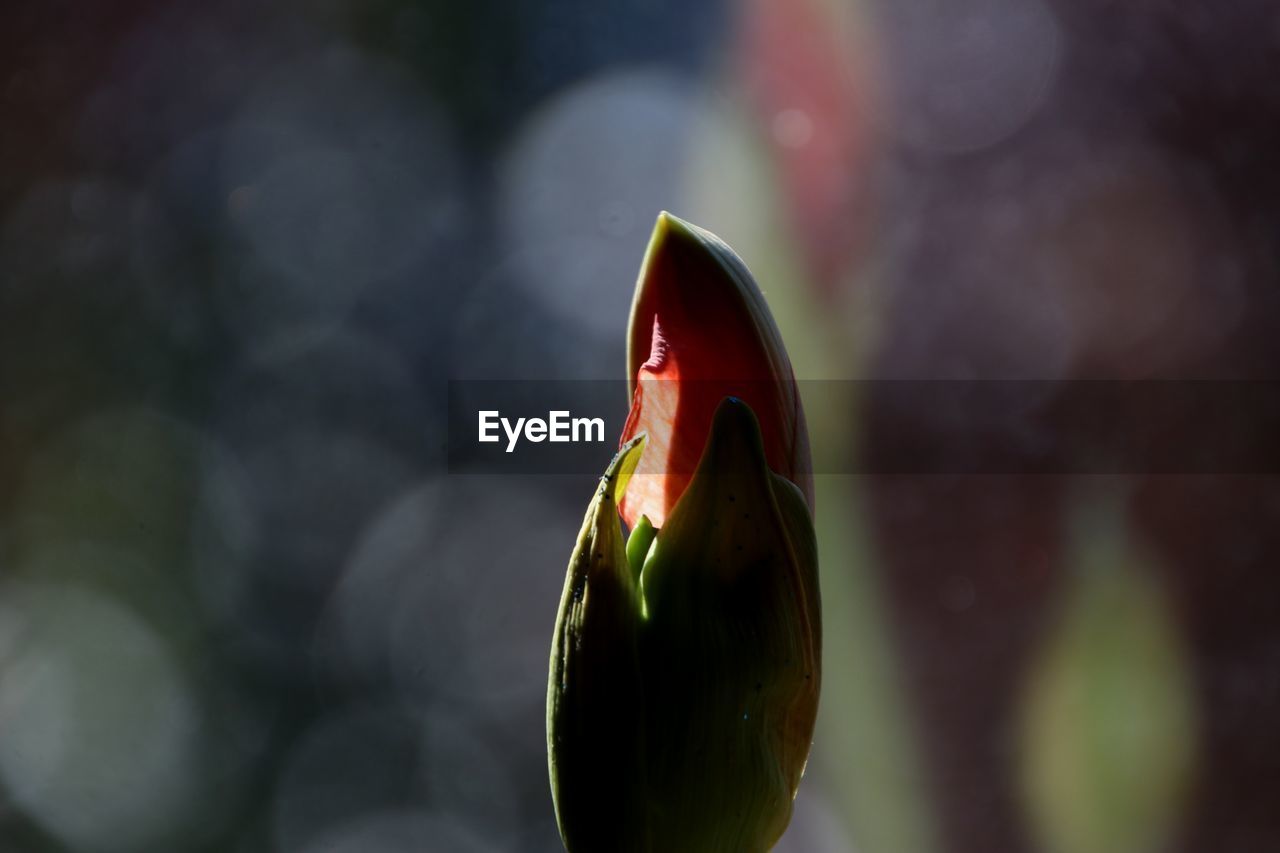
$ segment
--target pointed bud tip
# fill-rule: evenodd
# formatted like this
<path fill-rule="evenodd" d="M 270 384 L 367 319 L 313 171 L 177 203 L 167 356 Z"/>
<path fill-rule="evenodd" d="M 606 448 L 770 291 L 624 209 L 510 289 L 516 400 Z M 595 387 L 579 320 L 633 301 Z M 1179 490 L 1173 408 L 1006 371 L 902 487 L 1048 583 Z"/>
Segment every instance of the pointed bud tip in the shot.
<path fill-rule="evenodd" d="M 737 467 L 745 463 L 751 464 L 754 470 L 757 463 L 761 472 L 768 471 L 758 418 L 747 403 L 735 396 L 725 396 L 718 405 L 713 417 L 706 454 L 715 459 L 718 466 L 726 466 L 721 470 L 743 470 Z"/>
<path fill-rule="evenodd" d="M 750 296 L 742 291 L 757 290 L 740 258 L 716 235 L 665 210 L 659 213 L 642 261 L 629 315 L 627 345 L 627 375 L 630 393 L 634 393 L 637 370 L 651 355 L 655 320 L 660 319 L 669 332 L 684 336 L 697 318 L 689 316 L 690 309 L 700 314 L 710 310 L 720 311 L 725 303 L 750 301 Z M 750 327 L 738 322 L 744 332 Z"/>
<path fill-rule="evenodd" d="M 612 459 L 600 481 L 600 487 L 597 494 L 597 501 L 611 502 L 616 506 L 625 494 L 628 486 L 643 454 L 648 438 L 647 432 L 641 432 L 621 446 Z"/>
<path fill-rule="evenodd" d="M 701 244 L 705 242 L 706 231 L 665 210 L 658 214 L 649 244 L 649 253 L 651 254 L 665 246 L 671 241 L 680 240 Z"/>
<path fill-rule="evenodd" d="M 733 424 L 740 428 L 745 427 L 755 432 L 759 432 L 758 421 L 750 406 L 741 398 L 735 395 L 729 395 L 724 397 L 718 405 L 714 415 L 713 426 L 719 426 L 722 422 L 726 425 Z"/>

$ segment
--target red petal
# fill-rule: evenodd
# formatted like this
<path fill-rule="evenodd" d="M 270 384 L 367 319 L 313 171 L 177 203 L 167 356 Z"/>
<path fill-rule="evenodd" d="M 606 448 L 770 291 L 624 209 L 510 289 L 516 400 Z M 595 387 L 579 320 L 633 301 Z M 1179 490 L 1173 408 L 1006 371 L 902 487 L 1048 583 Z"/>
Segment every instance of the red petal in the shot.
<path fill-rule="evenodd" d="M 632 310 L 628 360 L 633 382 L 633 405 L 622 436 L 623 444 L 642 431 L 648 434 L 647 447 L 619 508 L 631 527 L 645 514 L 658 528 L 686 488 L 705 446 L 715 409 L 726 396 L 745 400 L 759 419 L 769 468 L 800 485 L 812 507 L 807 433 L 792 368 L 762 294 L 741 260 L 715 236 L 664 213 L 660 216 L 646 256 Z"/>

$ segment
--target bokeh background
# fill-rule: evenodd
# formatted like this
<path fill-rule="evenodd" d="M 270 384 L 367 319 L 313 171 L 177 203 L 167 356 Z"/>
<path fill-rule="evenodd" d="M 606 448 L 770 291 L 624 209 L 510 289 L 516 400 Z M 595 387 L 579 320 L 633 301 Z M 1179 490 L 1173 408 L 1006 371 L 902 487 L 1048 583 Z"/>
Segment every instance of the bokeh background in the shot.
<path fill-rule="evenodd" d="M 593 485 L 590 478 L 462 476 L 444 465 L 446 379 L 620 379 L 629 293 L 654 216 L 664 207 L 722 234 L 762 281 L 802 379 L 1275 379 L 1280 371 L 1280 13 L 1269 0 L 740 0 L 184 2 L 13 0 L 0 9 L 0 849 L 7 851 L 197 851 L 349 853 L 559 850 L 546 778 L 543 713 L 547 651 L 565 563 Z M 818 519 L 827 625 L 824 693 L 813 756 L 782 851 L 883 853 L 1261 851 L 1280 849 L 1280 485 L 1274 476 L 1147 476 L 818 476 Z M 847 393 L 806 400 L 816 447 L 855 466 L 894 426 L 851 382 Z M 1016 433 L 1019 412 L 948 411 L 945 418 L 990 419 Z M 1198 437 L 1171 420 L 1160 435 L 1193 448 Z"/>

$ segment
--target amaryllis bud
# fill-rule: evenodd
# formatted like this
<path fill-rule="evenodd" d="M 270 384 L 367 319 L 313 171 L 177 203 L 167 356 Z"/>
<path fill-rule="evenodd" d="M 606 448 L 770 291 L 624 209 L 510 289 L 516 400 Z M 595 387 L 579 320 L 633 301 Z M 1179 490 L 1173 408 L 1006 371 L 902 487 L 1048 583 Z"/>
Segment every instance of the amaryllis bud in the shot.
<path fill-rule="evenodd" d="M 633 527 L 643 515 L 659 528 L 686 486 L 705 444 L 715 406 L 727 395 L 745 400 L 759 419 L 769 468 L 800 486 L 812 508 L 810 453 L 803 411 L 789 359 L 762 293 L 741 259 L 716 236 L 664 212 L 659 217 L 642 266 L 632 307 L 628 343 L 628 375 L 633 402 L 621 443 L 646 432 L 649 443 L 637 470 L 638 477 L 622 501 L 622 517 Z"/>
<path fill-rule="evenodd" d="M 650 364 L 641 369 L 626 441 L 610 465 L 590 506 L 568 572 L 552 646 L 547 708 L 549 762 L 561 838 L 571 853 L 626 851 L 737 853 L 768 850 L 784 832 L 809 751 L 819 691 L 821 630 L 816 547 L 809 503 L 796 481 L 807 482 L 807 439 L 789 363 L 762 297 L 739 260 L 715 238 L 664 214 L 650 248 L 632 316 L 653 318 L 659 341 Z M 702 395 L 740 386 L 769 414 L 769 427 L 758 420 L 749 401 L 728 395 L 709 400 Z M 625 545 L 618 503 L 632 506 L 631 534 Z M 702 338 L 721 335 L 721 347 Z"/>

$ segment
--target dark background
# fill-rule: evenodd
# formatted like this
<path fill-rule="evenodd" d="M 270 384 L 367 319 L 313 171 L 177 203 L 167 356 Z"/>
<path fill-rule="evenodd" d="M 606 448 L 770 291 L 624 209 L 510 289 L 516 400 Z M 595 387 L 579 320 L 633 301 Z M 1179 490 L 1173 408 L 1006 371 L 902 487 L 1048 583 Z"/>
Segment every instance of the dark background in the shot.
<path fill-rule="evenodd" d="M 467 851 L 559 849 L 546 779 L 543 710 L 547 654 L 563 570 L 592 488 L 592 477 L 465 476 L 446 469 L 447 379 L 622 380 L 627 304 L 653 218 L 664 207 L 720 234 L 744 256 L 764 287 L 801 379 L 1078 380 L 1280 379 L 1280 86 L 1280 15 L 1271 2 L 984 0 L 649 2 L 14 2 L 0 8 L 0 849 L 7 851 Z M 782 849 L 794 851 L 1266 851 L 1280 846 L 1280 482 L 1238 471 L 1077 476 L 950 470 L 940 475 L 819 476 L 817 517 L 827 622 L 824 691 L 813 757 Z M 996 422 L 1016 433 L 1022 409 L 918 405 L 907 435 L 893 406 L 845 381 L 806 399 L 816 456 L 855 472 L 859 459 L 937 449 L 933 437 Z M 1118 405 L 1113 428 L 1191 453 L 1206 440 L 1195 421 Z M 1264 458 L 1272 442 L 1252 432 L 1241 452 Z M 1055 411 L 1052 389 L 1026 411 Z"/>

